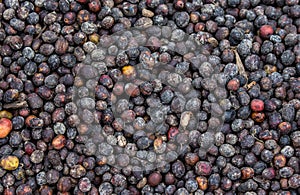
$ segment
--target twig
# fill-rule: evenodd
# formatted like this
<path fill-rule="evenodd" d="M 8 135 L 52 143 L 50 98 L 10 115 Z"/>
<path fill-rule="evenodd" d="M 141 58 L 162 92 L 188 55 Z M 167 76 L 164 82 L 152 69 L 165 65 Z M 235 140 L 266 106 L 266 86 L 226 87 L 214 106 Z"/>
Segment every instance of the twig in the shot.
<path fill-rule="evenodd" d="M 43 32 L 46 30 L 47 26 L 44 26 L 41 30 L 40 32 L 35 39 L 39 39 Z"/>
<path fill-rule="evenodd" d="M 248 77 L 244 68 L 244 66 L 236 49 L 237 48 L 232 48 L 232 50 L 235 54 L 236 62 L 237 65 L 239 70 L 239 74 L 245 77 L 247 81 L 245 85 L 248 83 Z"/>
<path fill-rule="evenodd" d="M 255 140 L 259 142 L 264 143 L 264 142 L 252 134 L 251 135 Z"/>
<path fill-rule="evenodd" d="M 14 109 L 28 107 L 28 105 L 26 101 L 21 101 L 23 102 L 17 102 L 6 104 L 3 105 L 3 108 L 6 109 Z"/>
<path fill-rule="evenodd" d="M 247 90 L 251 89 L 255 84 L 256 86 L 256 82 L 254 81 L 253 81 L 250 83 L 245 85 L 245 87 Z"/>

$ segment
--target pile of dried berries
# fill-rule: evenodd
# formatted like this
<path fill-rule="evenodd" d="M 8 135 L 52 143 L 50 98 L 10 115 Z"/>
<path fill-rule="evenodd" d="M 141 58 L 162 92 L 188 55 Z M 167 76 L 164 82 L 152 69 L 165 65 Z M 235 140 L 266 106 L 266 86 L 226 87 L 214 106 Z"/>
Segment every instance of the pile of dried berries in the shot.
<path fill-rule="evenodd" d="M 1 0 L 0 5 L 0 188 L 0 194 L 92 194 L 166 194 L 185 195 L 192 194 L 278 194 L 282 195 L 300 194 L 300 0 L 177 0 L 173 1 L 161 0 L 34 0 Z M 149 29 L 153 36 L 145 36 L 134 29 Z M 193 40 L 182 40 L 188 34 Z M 155 72 L 158 63 L 161 71 Z M 110 39 L 117 36 L 117 40 Z"/>

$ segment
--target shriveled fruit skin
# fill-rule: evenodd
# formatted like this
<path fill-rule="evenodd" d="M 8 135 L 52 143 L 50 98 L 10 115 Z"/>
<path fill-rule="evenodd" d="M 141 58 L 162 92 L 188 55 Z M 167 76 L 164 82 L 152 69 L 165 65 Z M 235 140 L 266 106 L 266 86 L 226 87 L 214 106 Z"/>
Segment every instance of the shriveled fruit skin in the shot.
<path fill-rule="evenodd" d="M 0 164 L 1 167 L 6 170 L 11 171 L 17 169 L 19 165 L 19 159 L 15 156 L 7 156 L 3 158 L 2 157 Z"/>
<path fill-rule="evenodd" d="M 7 135 L 11 132 L 12 128 L 12 124 L 11 120 L 10 120 L 6 118 L 1 118 L 0 121 L 0 138 L 4 138 L 8 136 Z"/>

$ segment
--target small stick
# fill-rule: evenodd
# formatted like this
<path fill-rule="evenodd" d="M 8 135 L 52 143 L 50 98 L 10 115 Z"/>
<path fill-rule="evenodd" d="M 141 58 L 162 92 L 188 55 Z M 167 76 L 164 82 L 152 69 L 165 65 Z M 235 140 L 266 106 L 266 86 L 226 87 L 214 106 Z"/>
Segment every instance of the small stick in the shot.
<path fill-rule="evenodd" d="M 261 143 L 265 143 L 264 142 L 252 134 L 250 135 L 257 141 Z"/>
<path fill-rule="evenodd" d="M 41 30 L 40 32 L 35 39 L 39 39 L 43 32 L 46 30 L 47 26 L 44 26 Z"/>
<path fill-rule="evenodd" d="M 238 67 L 239 71 L 239 74 L 245 77 L 247 80 L 246 85 L 248 82 L 248 77 L 244 68 L 244 66 L 236 49 L 237 48 L 232 48 L 232 50 L 235 54 L 236 59 L 236 63 Z"/>
<path fill-rule="evenodd" d="M 251 89 L 255 84 L 256 86 L 256 82 L 254 81 L 250 82 L 252 83 L 246 84 L 246 86 L 245 86 L 247 90 Z"/>
<path fill-rule="evenodd" d="M 8 109 L 14 109 L 28 107 L 28 105 L 26 101 L 21 101 L 23 102 L 17 102 L 6 104 L 3 105 L 3 108 Z"/>

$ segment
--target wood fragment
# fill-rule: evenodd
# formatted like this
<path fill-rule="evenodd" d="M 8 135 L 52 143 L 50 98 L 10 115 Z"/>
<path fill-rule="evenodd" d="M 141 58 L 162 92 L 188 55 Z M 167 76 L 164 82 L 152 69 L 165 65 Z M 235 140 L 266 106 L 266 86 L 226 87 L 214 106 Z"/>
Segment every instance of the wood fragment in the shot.
<path fill-rule="evenodd" d="M 28 107 L 28 105 L 26 101 L 22 101 L 20 102 L 15 102 L 7 104 L 4 104 L 3 107 L 5 109 L 16 109 L 21 108 Z"/>
<path fill-rule="evenodd" d="M 254 135 L 252 134 L 250 135 L 257 141 L 261 143 L 264 143 L 263 140 L 261 140 Z"/>
<path fill-rule="evenodd" d="M 239 74 L 245 77 L 247 81 L 245 85 L 249 84 L 248 83 L 248 77 L 245 70 L 244 66 L 236 49 L 237 48 L 232 48 L 233 53 L 234 52 L 236 60 L 236 64 L 237 64 L 239 70 Z"/>
<path fill-rule="evenodd" d="M 245 88 L 248 90 L 251 89 L 255 84 L 256 86 L 256 82 L 254 81 L 250 82 L 252 83 L 246 84 Z"/>
<path fill-rule="evenodd" d="M 40 38 L 43 32 L 46 30 L 47 26 L 44 26 L 41 30 L 40 32 L 35 39 L 35 40 Z"/>
<path fill-rule="evenodd" d="M 253 180 L 259 183 L 262 183 L 266 181 L 263 177 L 255 177 L 257 176 L 253 177 Z"/>

